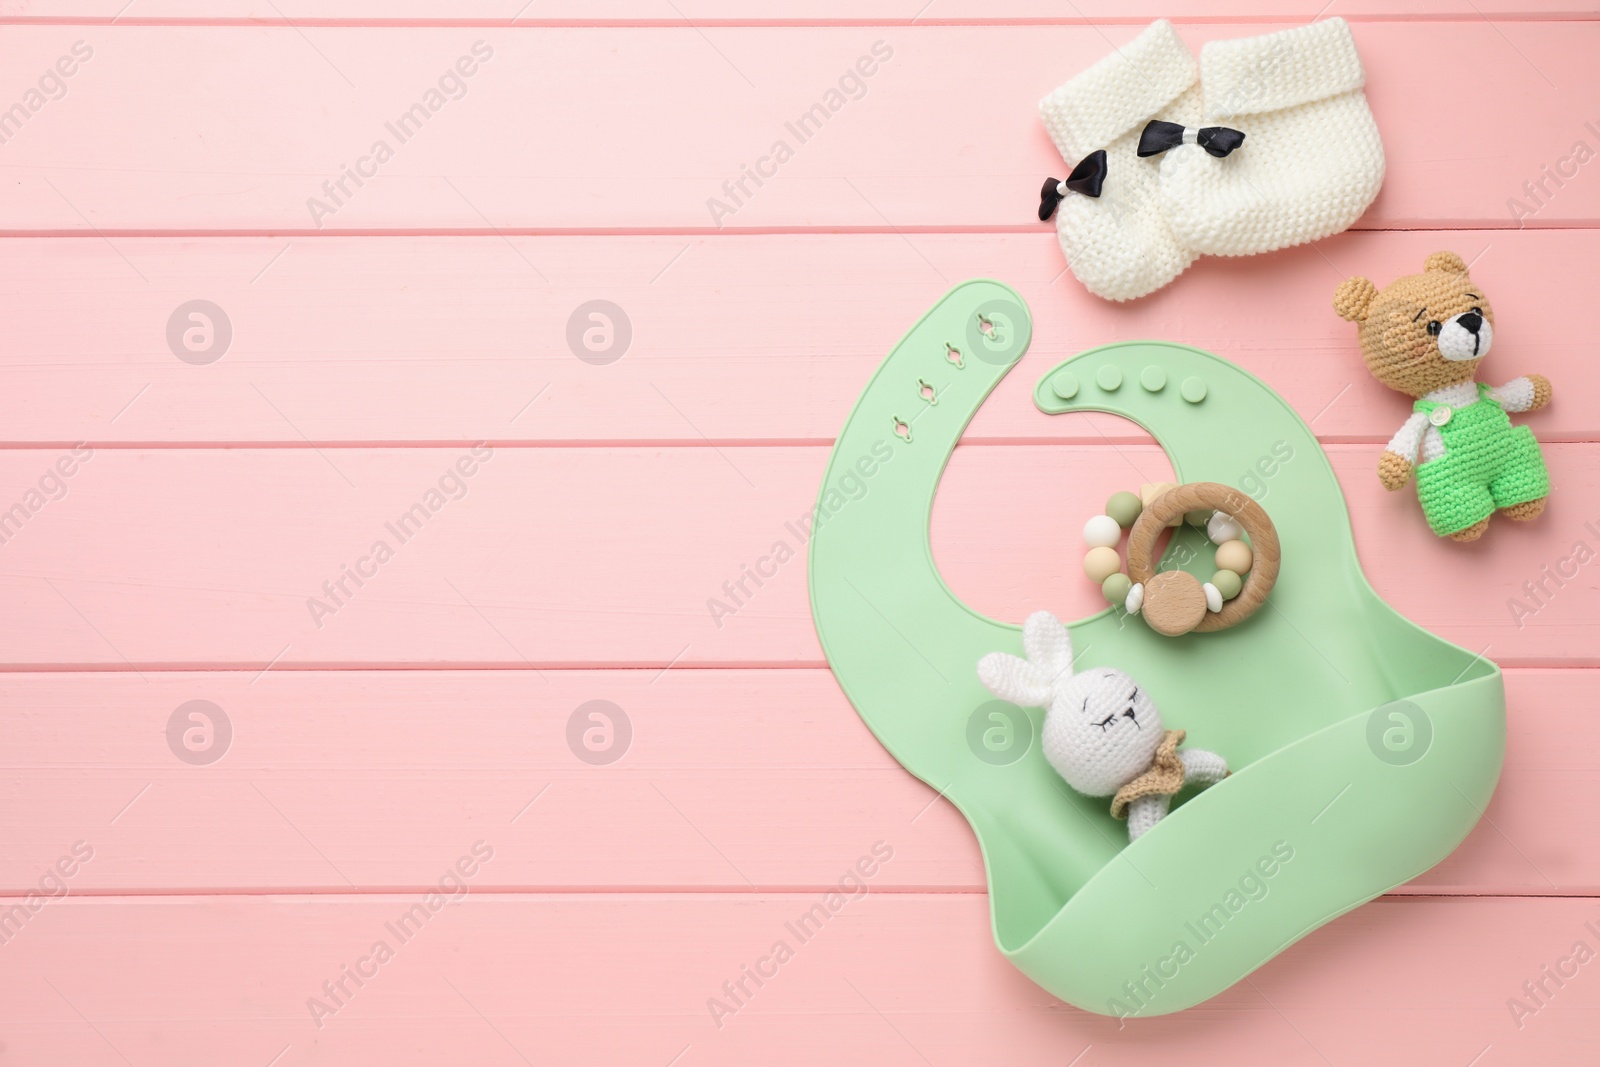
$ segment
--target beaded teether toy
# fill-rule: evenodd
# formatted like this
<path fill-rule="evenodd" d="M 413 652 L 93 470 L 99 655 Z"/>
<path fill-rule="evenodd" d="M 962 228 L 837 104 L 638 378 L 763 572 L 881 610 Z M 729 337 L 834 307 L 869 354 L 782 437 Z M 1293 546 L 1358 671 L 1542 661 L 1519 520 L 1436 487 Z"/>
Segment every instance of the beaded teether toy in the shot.
<path fill-rule="evenodd" d="M 1108 602 L 1123 605 L 1128 614 L 1142 614 L 1152 629 L 1167 636 L 1219 630 L 1243 621 L 1263 603 L 1277 577 L 1281 553 L 1274 526 L 1258 503 L 1238 491 L 1216 483 L 1203 482 L 1178 486 L 1171 483 L 1152 483 L 1141 487 L 1141 495 L 1120 491 L 1107 500 L 1106 513 L 1092 517 L 1084 526 L 1083 537 L 1090 548 L 1083 563 L 1086 576 L 1099 584 Z M 1152 551 L 1161 530 L 1182 521 L 1205 528 L 1209 539 L 1217 545 L 1214 576 L 1205 584 L 1183 570 L 1154 571 Z M 1129 529 L 1126 574 L 1116 547 L 1124 529 Z M 1247 532 L 1251 543 L 1240 539 Z"/>

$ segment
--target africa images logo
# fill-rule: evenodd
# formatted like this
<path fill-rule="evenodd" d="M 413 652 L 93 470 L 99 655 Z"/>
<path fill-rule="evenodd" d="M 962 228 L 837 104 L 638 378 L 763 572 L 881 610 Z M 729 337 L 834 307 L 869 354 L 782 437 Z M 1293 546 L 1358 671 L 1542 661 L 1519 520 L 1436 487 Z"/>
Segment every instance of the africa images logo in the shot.
<path fill-rule="evenodd" d="M 735 616 L 769 580 L 776 578 L 782 566 L 797 556 L 816 533 L 851 502 L 864 498 L 869 492 L 871 480 L 895 455 L 887 441 L 878 438 L 870 447 L 870 454 L 863 454 L 851 465 L 846 465 L 834 484 L 824 486 L 818 504 L 794 520 L 783 523 L 787 536 L 779 537 L 769 547 L 767 553 L 757 558 L 753 566 L 743 563 L 737 577 L 723 581 L 722 589 L 723 597 L 707 597 L 706 605 L 711 621 L 720 630 L 726 617 Z"/>
<path fill-rule="evenodd" d="M 1270 883 L 1295 857 L 1295 849 L 1288 842 L 1280 840 L 1271 845 L 1270 854 L 1263 854 L 1206 910 L 1183 924 L 1183 934 L 1176 939 L 1168 954 L 1142 967 L 1138 974 L 1123 983 L 1122 990 L 1127 1002 L 1114 997 L 1108 1000 L 1106 1013 L 1120 1018 L 1137 1015 L 1149 1008 L 1167 983 L 1177 978 L 1182 967 L 1193 961 L 1204 947 L 1223 936 L 1228 928 L 1252 904 L 1265 900 L 1270 892 Z"/>

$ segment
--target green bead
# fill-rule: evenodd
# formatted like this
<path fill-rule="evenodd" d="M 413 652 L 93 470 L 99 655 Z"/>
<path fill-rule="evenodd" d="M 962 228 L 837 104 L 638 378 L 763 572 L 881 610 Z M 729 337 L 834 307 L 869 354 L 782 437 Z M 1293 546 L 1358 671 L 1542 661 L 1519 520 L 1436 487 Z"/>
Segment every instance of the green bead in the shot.
<path fill-rule="evenodd" d="M 1242 588 L 1242 579 L 1237 573 L 1226 569 L 1215 572 L 1210 583 L 1216 587 L 1225 601 L 1230 600 L 1238 596 Z"/>
<path fill-rule="evenodd" d="M 1210 518 L 1213 513 L 1212 509 L 1200 509 L 1187 512 L 1185 516 L 1185 521 L 1188 525 L 1196 527 L 1204 528 L 1207 524 Z"/>
<path fill-rule="evenodd" d="M 1132 582 L 1128 575 L 1118 571 L 1106 578 L 1102 585 L 1102 592 L 1108 602 L 1114 605 L 1120 605 L 1124 603 L 1132 586 Z"/>
<path fill-rule="evenodd" d="M 1123 491 L 1114 494 L 1107 500 L 1104 513 L 1112 517 L 1124 529 L 1131 527 L 1142 512 L 1143 506 L 1141 499 L 1134 493 Z"/>

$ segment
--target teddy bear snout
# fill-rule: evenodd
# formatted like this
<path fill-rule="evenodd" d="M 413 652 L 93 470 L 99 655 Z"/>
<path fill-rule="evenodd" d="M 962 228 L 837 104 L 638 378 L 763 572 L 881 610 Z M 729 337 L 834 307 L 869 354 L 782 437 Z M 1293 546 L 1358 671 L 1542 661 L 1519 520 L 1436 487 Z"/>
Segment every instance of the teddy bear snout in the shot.
<path fill-rule="evenodd" d="M 1479 310 L 1474 310 L 1451 317 L 1440 329 L 1437 342 L 1440 353 L 1447 360 L 1462 361 L 1480 358 L 1488 353 L 1493 337 L 1493 327 Z"/>

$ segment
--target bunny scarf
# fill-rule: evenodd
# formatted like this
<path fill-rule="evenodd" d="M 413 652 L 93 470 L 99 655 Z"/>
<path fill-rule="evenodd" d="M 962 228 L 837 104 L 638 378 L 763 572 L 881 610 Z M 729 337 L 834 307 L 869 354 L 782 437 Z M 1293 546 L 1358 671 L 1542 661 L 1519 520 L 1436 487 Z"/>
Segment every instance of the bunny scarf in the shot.
<path fill-rule="evenodd" d="M 1143 796 L 1172 796 L 1183 787 L 1185 780 L 1185 765 L 1175 749 L 1185 740 L 1185 730 L 1166 730 L 1148 769 L 1118 789 L 1111 803 L 1111 814 L 1118 819 L 1126 819 L 1129 803 Z"/>

